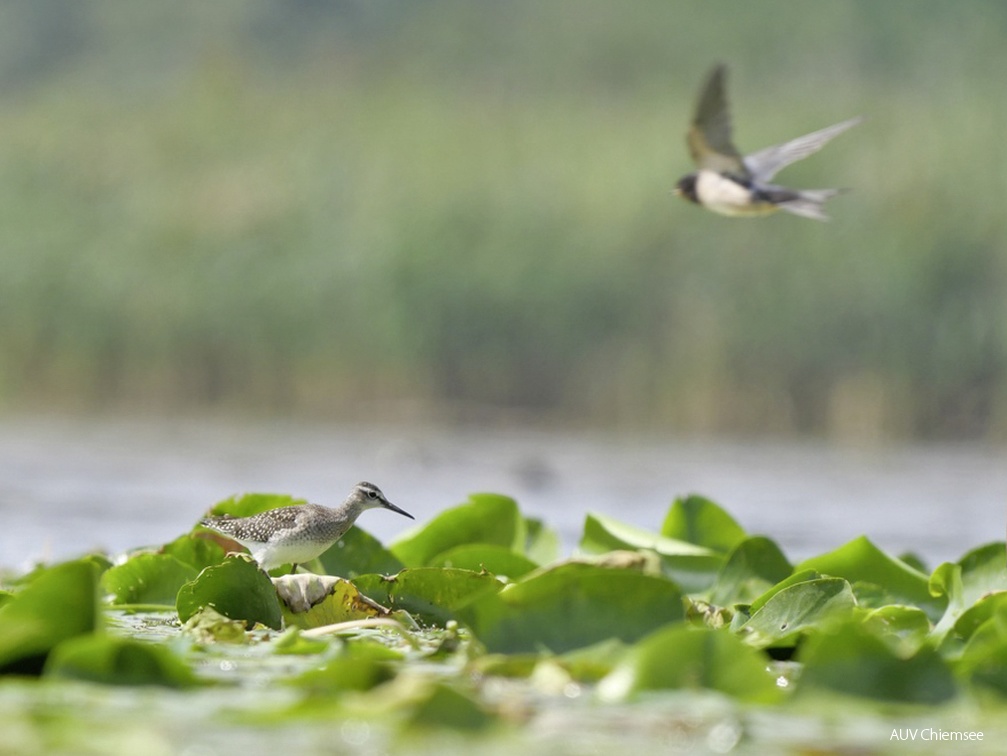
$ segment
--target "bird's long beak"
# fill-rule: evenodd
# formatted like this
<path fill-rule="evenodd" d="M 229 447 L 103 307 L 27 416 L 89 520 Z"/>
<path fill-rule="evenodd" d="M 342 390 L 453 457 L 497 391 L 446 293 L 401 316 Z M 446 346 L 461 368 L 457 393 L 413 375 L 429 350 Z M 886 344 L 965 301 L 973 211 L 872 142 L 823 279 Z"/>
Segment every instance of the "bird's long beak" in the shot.
<path fill-rule="evenodd" d="M 411 519 L 415 519 L 412 515 L 395 505 L 386 500 L 382 503 L 384 507 Z"/>

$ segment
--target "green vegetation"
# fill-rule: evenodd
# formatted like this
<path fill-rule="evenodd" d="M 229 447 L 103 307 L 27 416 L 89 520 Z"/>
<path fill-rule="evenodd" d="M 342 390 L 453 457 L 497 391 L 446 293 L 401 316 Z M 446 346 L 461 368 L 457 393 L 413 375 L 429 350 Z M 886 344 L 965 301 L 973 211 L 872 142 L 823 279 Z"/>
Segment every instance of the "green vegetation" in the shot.
<path fill-rule="evenodd" d="M 1007 553 L 1002 541 L 981 547 L 928 573 L 916 559 L 885 555 L 864 537 L 794 566 L 769 537 L 752 535 L 714 502 L 695 496 L 674 501 L 660 529 L 652 533 L 589 515 L 578 555 L 565 559 L 545 552 L 549 527 L 526 518 L 508 497 L 479 493 L 384 547 L 357 527 L 329 551 L 360 554 L 362 565 L 402 560 L 394 574 L 278 574 L 270 580 L 245 555 L 229 555 L 200 527 L 156 551 L 129 554 L 115 566 L 101 556 L 41 568 L 8 581 L 0 611 L 0 719 L 9 753 L 58 752 L 70 741 L 76 753 L 128 752 L 136 739 L 157 731 L 171 752 L 253 733 L 258 748 L 278 748 L 296 730 L 301 744 L 332 742 L 397 751 L 500 752 L 520 746 L 536 753 L 577 753 L 584 742 L 653 750 L 674 738 L 681 748 L 743 753 L 816 751 L 834 747 L 877 752 L 897 749 L 893 731 L 924 727 L 982 736 L 989 748 L 1002 737 L 1007 683 Z M 289 504 L 291 497 L 252 495 L 217 505 L 240 513 Z M 44 709 L 53 702 L 87 698 L 82 710 Z M 85 736 L 96 721 L 110 723 L 94 746 Z M 142 690 L 135 701 L 103 691 Z M 448 565 L 461 548 L 470 568 Z M 181 710 L 188 723 L 182 730 L 171 725 Z M 518 572 L 510 576 L 487 568 L 493 563 Z"/>
<path fill-rule="evenodd" d="M 805 7 L 774 0 L 749 5 L 641 0 L 628 9 L 602 0 L 333 3 L 230 2 L 120 3 L 107 0 L 37 0 L 0 9 L 0 239 L 5 261 L 0 283 L 0 403 L 136 409 L 214 406 L 342 417 L 364 413 L 462 412 L 471 407 L 529 410 L 578 422 L 699 430 L 801 431 L 862 438 L 880 435 L 1007 437 L 1007 228 L 1002 211 L 1007 11 L 997 0 L 951 4 L 849 0 Z M 854 191 L 833 203 L 829 226 L 783 216 L 745 223 L 708 215 L 675 200 L 669 190 L 688 166 L 683 137 L 697 87 L 710 64 L 728 61 L 739 146 L 752 150 L 860 113 L 870 120 L 782 178 L 799 186 L 850 186 Z"/>

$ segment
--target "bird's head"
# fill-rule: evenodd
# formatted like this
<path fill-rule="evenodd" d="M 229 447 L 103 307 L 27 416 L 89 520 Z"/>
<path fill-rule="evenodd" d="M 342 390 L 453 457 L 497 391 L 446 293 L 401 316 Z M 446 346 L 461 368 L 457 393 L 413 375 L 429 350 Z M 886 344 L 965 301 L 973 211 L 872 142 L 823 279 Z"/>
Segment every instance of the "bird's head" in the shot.
<path fill-rule="evenodd" d="M 350 496 L 350 500 L 358 506 L 360 511 L 373 508 L 385 508 L 407 517 L 411 519 L 415 519 L 412 515 L 388 501 L 380 489 L 373 484 L 366 482 L 361 482 L 356 484 Z"/>
<path fill-rule="evenodd" d="M 699 204 L 699 200 L 696 191 L 697 173 L 690 173 L 679 180 L 676 185 L 674 191 L 675 195 L 694 203 Z"/>

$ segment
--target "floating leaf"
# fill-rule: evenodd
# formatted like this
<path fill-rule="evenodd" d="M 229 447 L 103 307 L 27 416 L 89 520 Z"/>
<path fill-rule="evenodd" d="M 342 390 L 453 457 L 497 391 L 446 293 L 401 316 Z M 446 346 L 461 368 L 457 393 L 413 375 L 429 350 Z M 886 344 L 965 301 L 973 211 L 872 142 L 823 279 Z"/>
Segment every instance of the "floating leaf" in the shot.
<path fill-rule="evenodd" d="M 850 584 L 859 607 L 870 609 L 878 609 L 886 606 L 897 605 L 902 606 L 901 598 L 891 593 L 882 586 L 872 583 L 858 581 Z"/>
<path fill-rule="evenodd" d="M 350 691 L 366 691 L 395 677 L 395 664 L 402 659 L 401 654 L 379 643 L 366 640 L 355 640 L 343 644 L 337 656 L 324 664 L 321 668 L 308 671 L 290 680 L 290 684 L 305 689 L 315 695 L 328 695 Z"/>
<path fill-rule="evenodd" d="M 934 596 L 946 601 L 946 609 L 934 631 L 935 638 L 943 639 L 966 611 L 986 595 L 1007 589 L 1007 568 L 1005 564 L 1005 544 L 997 542 L 970 551 L 956 563 L 942 563 L 930 577 L 929 590 Z"/>
<path fill-rule="evenodd" d="M 913 552 L 905 552 L 898 555 L 898 559 L 909 566 L 924 574 L 928 574 L 932 571 L 927 566 L 923 559 L 917 554 Z"/>
<path fill-rule="evenodd" d="M 246 624 L 244 620 L 234 620 L 224 616 L 211 607 L 207 606 L 202 608 L 186 620 L 182 627 L 184 633 L 194 638 L 196 643 L 207 645 L 211 643 L 225 643 L 244 644 L 248 643 L 249 636 L 246 632 Z"/>
<path fill-rule="evenodd" d="M 593 555 L 581 555 L 565 561 L 569 563 L 579 563 L 590 564 L 608 569 L 631 570 L 657 577 L 667 577 L 665 566 L 660 557 L 657 553 L 649 550 L 615 550 Z"/>
<path fill-rule="evenodd" d="M 1003 611 L 1007 611 L 1007 591 L 1001 591 L 983 596 L 962 613 L 954 624 L 955 635 L 962 640 L 967 640 L 986 622 Z"/>
<path fill-rule="evenodd" d="M 33 574 L 31 581 L 0 608 L 0 674 L 12 672 L 27 674 L 39 674 L 47 655 L 60 643 L 80 635 L 90 634 L 99 627 L 97 572 L 93 564 L 84 559 L 42 569 Z"/>
<path fill-rule="evenodd" d="M 168 554 L 143 553 L 135 555 L 122 564 L 110 568 L 101 577 L 101 588 L 111 594 L 113 604 L 137 604 L 174 606 L 179 589 L 185 584 L 195 578 L 198 573 L 197 569 Z"/>
<path fill-rule="evenodd" d="M 534 674 L 543 661 L 560 666 L 570 681 L 595 683 L 610 673 L 625 654 L 628 646 L 620 640 L 610 638 L 595 644 L 578 648 L 560 655 L 552 655 L 544 656 L 538 653 L 502 654 L 483 654 L 471 660 L 468 669 L 479 674 L 503 677 L 528 678 Z"/>
<path fill-rule="evenodd" d="M 678 499 L 672 504 L 661 528 L 661 536 L 705 547 L 717 552 L 725 554 L 735 548 L 747 535 L 743 528 L 722 508 L 708 499 L 694 495 Z"/>
<path fill-rule="evenodd" d="M 660 556 L 666 573 L 688 592 L 697 592 L 709 588 L 716 578 L 717 573 L 725 560 L 723 556 L 707 548 L 653 533 L 601 515 L 591 514 L 586 517 L 580 548 L 588 554 L 598 554 L 614 550 L 636 549 L 654 551 Z"/>
<path fill-rule="evenodd" d="M 486 571 L 498 576 L 505 576 L 512 581 L 538 568 L 536 564 L 527 558 L 505 547 L 486 544 L 460 545 L 431 559 L 429 567 L 451 567 L 475 571 Z"/>
<path fill-rule="evenodd" d="M 523 553 L 529 559 L 539 565 L 544 565 L 556 560 L 559 556 L 560 540 L 557 532 L 544 524 L 542 520 L 534 518 L 525 518 L 526 540 Z"/>
<path fill-rule="evenodd" d="M 800 636 L 811 629 L 821 629 L 829 623 L 850 616 L 856 604 L 849 582 L 840 578 L 821 578 L 797 583 L 776 593 L 758 609 L 742 627 L 742 633 L 748 643 L 759 648 L 774 647 L 793 647 Z"/>
<path fill-rule="evenodd" d="M 621 661 L 627 651 L 627 644 L 615 638 L 609 638 L 589 646 L 578 648 L 556 657 L 575 681 L 594 683 L 611 673 L 617 663 Z"/>
<path fill-rule="evenodd" d="M 320 555 L 319 559 L 326 573 L 346 578 L 352 578 L 364 574 L 395 574 L 404 568 L 403 563 L 381 544 L 376 538 L 356 525 L 351 528 L 332 546 Z"/>
<path fill-rule="evenodd" d="M 968 640 L 955 663 L 955 669 L 961 677 L 981 687 L 991 689 L 1003 696 L 1007 696 L 1007 599 L 1007 594 L 1000 593 L 985 599 L 980 603 L 984 605 L 981 610 L 976 606 L 976 615 L 983 614 L 987 617 L 969 633 Z M 962 616 L 961 622 L 974 622 L 979 620 L 979 616 L 968 616 L 971 611 Z"/>
<path fill-rule="evenodd" d="M 536 572 L 492 595 L 482 597 L 461 609 L 460 614 L 490 652 L 513 653 L 547 650 L 560 653 L 613 638 L 631 642 L 664 624 L 682 619 L 684 615 L 680 590 L 670 581 L 632 571 L 607 569 L 587 564 L 567 563 Z"/>
<path fill-rule="evenodd" d="M 782 580 L 754 600 L 749 608 L 751 614 L 758 611 L 775 595 L 785 589 L 797 584 L 819 579 L 823 576 L 815 570 L 807 569 L 805 570 L 795 571 L 788 577 Z"/>
<path fill-rule="evenodd" d="M 775 542 L 762 536 L 756 536 L 742 541 L 736 545 L 718 574 L 715 584 L 710 593 L 710 603 L 720 606 L 727 606 L 737 603 L 750 603 L 775 585 L 784 580 L 792 574 L 793 568 Z"/>
<path fill-rule="evenodd" d="M 115 685 L 156 685 L 177 688 L 191 687 L 200 683 L 181 659 L 177 658 L 166 646 L 148 643 L 106 635 L 87 635 L 68 640 L 54 649 L 45 666 L 44 673 L 47 677 L 78 680 Z"/>
<path fill-rule="evenodd" d="M 386 616 L 389 612 L 361 595 L 356 586 L 349 581 L 338 577 L 307 574 L 282 576 L 273 580 L 282 612 L 285 624 L 306 629 L 355 620 Z"/>
<path fill-rule="evenodd" d="M 833 551 L 804 561 L 796 566 L 795 570 L 813 569 L 824 575 L 845 578 L 849 583 L 860 582 L 876 584 L 898 599 L 901 604 L 915 605 L 923 609 L 932 620 L 936 621 L 945 610 L 946 600 L 933 596 L 928 587 L 928 576 L 880 550 L 866 536 L 861 536 Z"/>
<path fill-rule="evenodd" d="M 613 670 L 599 685 L 598 694 L 604 701 L 623 701 L 642 691 L 681 688 L 715 690 L 742 700 L 763 703 L 779 700 L 781 693 L 767 667 L 766 657 L 731 634 L 721 631 L 679 624 L 657 631 L 635 644 Z"/>
<path fill-rule="evenodd" d="M 322 653 L 329 650 L 332 646 L 327 640 L 305 637 L 299 627 L 289 627 L 282 635 L 273 641 L 273 648 L 277 654 L 295 656 L 308 656 Z"/>
<path fill-rule="evenodd" d="M 875 635 L 883 640 L 898 654 L 904 657 L 916 652 L 926 643 L 931 629 L 931 624 L 924 611 L 914 606 L 890 605 L 873 610 L 864 618 L 864 622 Z"/>
<path fill-rule="evenodd" d="M 96 575 L 101 575 L 109 568 L 114 565 L 105 554 L 99 553 L 92 553 L 81 557 L 79 561 L 89 564 L 95 569 Z"/>
<path fill-rule="evenodd" d="M 926 644 L 907 657 L 897 653 L 865 623 L 853 620 L 839 625 L 833 625 L 829 631 L 811 635 L 799 654 L 804 666 L 797 691 L 823 690 L 882 701 L 922 704 L 938 704 L 951 700 L 957 692 L 951 672 L 938 653 Z"/>
<path fill-rule="evenodd" d="M 178 592 L 176 607 L 180 620 L 185 622 L 203 607 L 211 607 L 229 619 L 244 620 L 250 629 L 256 622 L 278 630 L 282 625 L 282 615 L 274 587 L 268 576 L 259 569 L 255 562 L 245 556 L 229 556 L 219 565 L 206 568 L 192 581 L 184 585 Z"/>
<path fill-rule="evenodd" d="M 161 553 L 176 558 L 181 562 L 194 568 L 197 573 L 205 567 L 220 563 L 226 555 L 226 551 L 216 542 L 195 533 L 187 533 L 162 547 Z"/>
<path fill-rule="evenodd" d="M 468 502 L 443 512 L 427 523 L 417 527 L 398 538 L 390 547 L 391 552 L 407 567 L 425 567 L 435 557 L 457 546 L 479 543 L 498 545 L 520 552 L 524 549 L 526 537 L 526 525 L 513 498 L 493 494 L 476 494 L 469 497 Z"/>
<path fill-rule="evenodd" d="M 443 625 L 448 621 L 457 617 L 457 609 L 483 593 L 494 593 L 502 587 L 501 583 L 492 575 L 461 569 L 435 568 L 407 568 L 395 576 L 388 578 L 376 575 L 366 575 L 356 578 L 353 582 L 362 593 L 382 605 L 394 609 L 403 609 L 419 621 L 435 625 Z"/>
<path fill-rule="evenodd" d="M 430 687 L 429 691 L 416 705 L 407 721 L 408 727 L 424 730 L 438 728 L 444 728 L 459 732 L 470 732 L 482 730 L 491 725 L 496 720 L 475 699 L 451 685 L 438 681 Z"/>

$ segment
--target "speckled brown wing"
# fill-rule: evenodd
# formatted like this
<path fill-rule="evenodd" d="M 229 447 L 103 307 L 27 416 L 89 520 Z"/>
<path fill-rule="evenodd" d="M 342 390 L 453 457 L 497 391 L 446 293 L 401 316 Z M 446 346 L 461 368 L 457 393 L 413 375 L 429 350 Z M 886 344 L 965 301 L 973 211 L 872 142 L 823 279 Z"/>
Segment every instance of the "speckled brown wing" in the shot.
<path fill-rule="evenodd" d="M 240 518 L 225 517 L 209 518 L 203 521 L 204 526 L 210 527 L 228 535 L 240 542 L 248 540 L 261 542 L 268 541 L 270 533 L 279 530 L 283 530 L 294 527 L 302 515 L 303 507 L 299 506 L 279 508 L 248 517 Z"/>
<path fill-rule="evenodd" d="M 740 154 L 731 141 L 731 120 L 726 95 L 726 65 L 720 64 L 712 70 L 701 93 L 693 121 L 687 135 L 687 144 L 693 160 L 699 169 L 725 173 L 741 178 L 749 178 L 749 172 Z"/>

